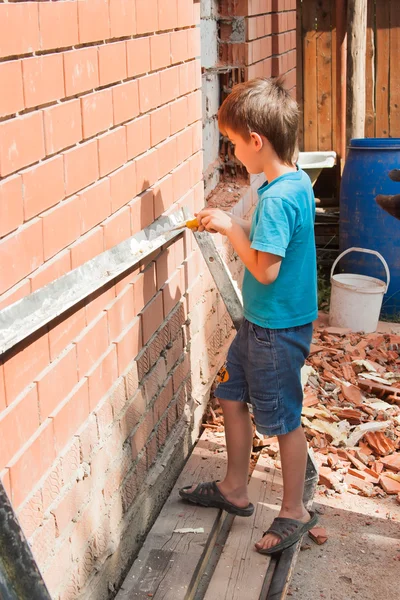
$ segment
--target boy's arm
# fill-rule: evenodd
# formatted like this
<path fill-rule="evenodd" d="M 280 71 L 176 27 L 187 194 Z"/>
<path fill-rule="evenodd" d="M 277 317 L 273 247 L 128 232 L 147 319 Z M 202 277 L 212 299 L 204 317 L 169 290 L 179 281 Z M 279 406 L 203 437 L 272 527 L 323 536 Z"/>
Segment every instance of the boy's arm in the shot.
<path fill-rule="evenodd" d="M 243 227 L 237 222 L 237 218 L 219 209 L 205 209 L 197 214 L 197 218 L 200 220 L 201 224 L 200 230 L 206 229 L 216 231 L 227 236 L 238 255 L 246 267 L 259 282 L 266 285 L 273 283 L 277 277 L 279 273 L 282 257 L 266 252 L 259 251 L 251 248 L 251 243 Z"/>
<path fill-rule="evenodd" d="M 245 232 L 248 238 L 250 236 L 251 222 L 249 221 L 236 216 L 231 213 L 229 213 L 233 221 L 240 225 L 241 227 Z"/>

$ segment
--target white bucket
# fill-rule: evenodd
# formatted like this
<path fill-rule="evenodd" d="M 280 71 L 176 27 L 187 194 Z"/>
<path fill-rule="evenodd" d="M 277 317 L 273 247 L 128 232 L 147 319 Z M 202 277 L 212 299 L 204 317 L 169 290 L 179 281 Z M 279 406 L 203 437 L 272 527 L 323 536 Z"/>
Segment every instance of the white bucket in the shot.
<path fill-rule="evenodd" d="M 376 331 L 382 304 L 383 297 L 386 292 L 390 282 L 390 275 L 387 263 L 377 251 L 353 247 L 348 249 L 339 255 L 332 266 L 330 279 L 331 283 L 331 295 L 329 321 L 331 326 L 347 328 L 359 332 L 371 333 Z M 376 255 L 382 262 L 386 272 L 387 283 L 372 277 L 354 274 L 340 274 L 332 275 L 339 260 L 346 254 L 354 251 Z"/>

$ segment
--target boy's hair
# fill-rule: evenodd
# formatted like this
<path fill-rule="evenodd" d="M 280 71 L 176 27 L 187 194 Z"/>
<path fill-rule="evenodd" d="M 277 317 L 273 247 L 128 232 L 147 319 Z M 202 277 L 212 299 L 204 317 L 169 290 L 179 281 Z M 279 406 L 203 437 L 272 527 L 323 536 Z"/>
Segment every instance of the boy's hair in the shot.
<path fill-rule="evenodd" d="M 256 78 L 252 80 L 236 85 L 220 107 L 218 115 L 218 122 L 221 133 L 226 134 L 227 128 L 240 135 L 245 139 L 249 141 L 251 132 L 257 133 L 268 139 L 279 158 L 286 164 L 292 165 L 297 151 L 297 137 L 299 117 L 298 105 L 283 85 L 283 79 Z"/>

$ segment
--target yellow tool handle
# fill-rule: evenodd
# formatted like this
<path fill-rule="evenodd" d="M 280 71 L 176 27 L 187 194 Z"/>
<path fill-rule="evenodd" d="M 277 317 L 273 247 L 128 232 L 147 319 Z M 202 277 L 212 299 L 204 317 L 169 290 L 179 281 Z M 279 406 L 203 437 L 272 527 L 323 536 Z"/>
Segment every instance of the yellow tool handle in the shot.
<path fill-rule="evenodd" d="M 197 219 L 198 218 L 193 218 L 193 219 L 186 221 L 186 227 L 190 229 L 194 229 L 199 227 L 199 223 Z"/>

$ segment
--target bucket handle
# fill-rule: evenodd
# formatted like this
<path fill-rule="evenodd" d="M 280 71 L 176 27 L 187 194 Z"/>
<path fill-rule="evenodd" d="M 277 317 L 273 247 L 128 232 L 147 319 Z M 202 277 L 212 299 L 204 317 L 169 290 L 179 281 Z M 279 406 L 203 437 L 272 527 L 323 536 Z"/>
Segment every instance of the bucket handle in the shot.
<path fill-rule="evenodd" d="M 377 256 L 382 262 L 385 269 L 387 282 L 386 283 L 385 294 L 390 284 L 390 276 L 389 269 L 387 263 L 383 257 L 379 252 L 373 250 L 360 248 L 356 247 L 351 247 L 340 254 L 336 259 L 333 264 L 331 271 L 330 277 L 331 281 L 333 276 L 334 270 L 337 264 L 342 257 L 347 254 L 351 252 L 358 252 L 372 254 Z"/>

